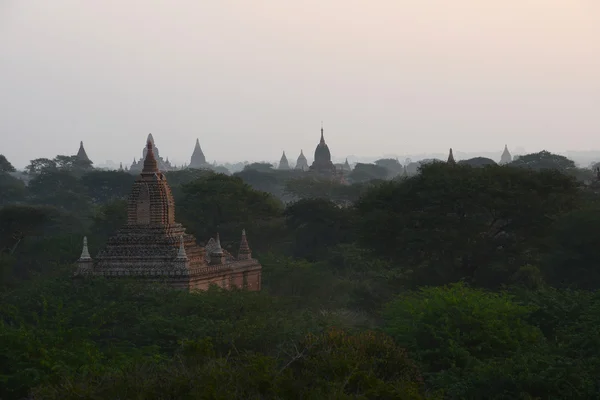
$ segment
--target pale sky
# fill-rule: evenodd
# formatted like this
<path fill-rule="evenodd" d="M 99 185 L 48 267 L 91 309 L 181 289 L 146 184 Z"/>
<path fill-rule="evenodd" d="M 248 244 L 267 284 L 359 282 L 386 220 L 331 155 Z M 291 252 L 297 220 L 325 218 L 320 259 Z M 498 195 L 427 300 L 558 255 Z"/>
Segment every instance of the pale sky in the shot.
<path fill-rule="evenodd" d="M 512 149 L 563 151 L 599 148 L 600 126 L 600 0 L 97 0 L 0 0 L 0 151 L 16 166 L 23 167 L 30 159 L 75 153 L 81 139 L 94 163 L 139 159 L 147 134 L 152 132 L 162 155 L 179 162 L 188 161 L 197 137 L 210 161 L 278 160 L 283 149 L 292 161 L 302 148 L 310 161 L 319 137 L 320 124 L 323 119 L 326 139 L 334 156 L 400 154 L 457 151 L 501 151 L 505 143 Z"/>

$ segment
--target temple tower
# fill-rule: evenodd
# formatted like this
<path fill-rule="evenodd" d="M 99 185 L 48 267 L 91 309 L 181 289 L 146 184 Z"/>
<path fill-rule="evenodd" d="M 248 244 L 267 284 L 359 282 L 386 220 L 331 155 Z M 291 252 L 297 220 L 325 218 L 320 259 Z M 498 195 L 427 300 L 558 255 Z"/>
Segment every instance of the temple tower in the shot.
<path fill-rule="evenodd" d="M 260 290 L 261 266 L 257 260 L 250 258 L 238 259 L 221 248 L 219 235 L 216 240 L 210 239 L 206 248 L 198 245 L 194 236 L 186 233 L 184 227 L 175 221 L 175 205 L 172 193 L 165 176 L 159 171 L 153 144 L 149 136 L 142 171 L 134 184 L 128 200 L 127 221 L 107 242 L 105 247 L 99 251 L 94 260 L 90 257 L 85 238 L 82 254 L 77 263 L 76 276 L 132 277 L 152 281 L 164 281 L 174 287 L 186 290 L 206 290 L 212 283 L 227 288 L 233 285 L 251 290 Z"/>
<path fill-rule="evenodd" d="M 196 142 L 191 158 L 189 166 L 189 168 L 196 169 L 207 168 L 208 166 L 205 156 L 203 152 L 199 143 L 199 139 L 197 139 Z"/>
<path fill-rule="evenodd" d="M 147 137 L 146 143 L 151 143 L 151 146 L 155 160 L 156 160 L 159 170 L 164 171 L 171 171 L 173 168 L 169 161 L 164 159 L 159 155 L 159 151 L 155 144 L 154 139 L 151 133 Z M 136 162 L 135 159 L 130 168 L 132 172 L 140 172 L 143 168 L 143 163 L 148 153 L 148 148 L 149 147 L 145 146 L 142 151 L 142 158 Z"/>
<path fill-rule="evenodd" d="M 305 171 L 309 169 L 309 166 L 306 158 L 304 155 L 302 149 L 301 152 L 297 159 L 297 161 L 295 167 L 296 170 L 301 170 Z"/>
<path fill-rule="evenodd" d="M 507 145 L 506 144 L 500 160 L 500 164 L 507 164 L 512 162 L 513 160 L 512 156 L 509 151 L 507 147 Z"/>
<path fill-rule="evenodd" d="M 313 163 L 310 168 L 310 170 L 323 174 L 331 175 L 335 173 L 335 167 L 331 160 L 331 154 L 328 146 L 325 141 L 323 127 L 321 127 L 321 136 L 320 141 L 315 150 Z"/>
<path fill-rule="evenodd" d="M 350 166 L 347 158 L 346 157 L 345 162 L 343 166 L 343 169 L 346 171 L 351 171 L 351 167 Z"/>
<path fill-rule="evenodd" d="M 90 165 L 90 167 L 93 163 L 89 158 L 84 148 L 83 141 L 80 141 L 80 144 L 79 149 L 76 155 L 77 159 L 82 162 Z"/>
<path fill-rule="evenodd" d="M 251 251 L 249 245 L 247 241 L 245 229 L 243 229 L 238 254 L 238 259 L 243 260 L 251 259 Z"/>
<path fill-rule="evenodd" d="M 448 164 L 456 164 L 453 154 L 453 151 L 450 147 L 449 154 L 447 161 Z"/>
<path fill-rule="evenodd" d="M 290 168 L 287 158 L 285 154 L 285 151 L 283 151 L 278 167 L 279 170 L 289 170 Z"/>
<path fill-rule="evenodd" d="M 93 261 L 90 255 L 88 248 L 87 237 L 83 237 L 83 243 L 82 252 L 80 257 L 77 262 L 78 270 L 82 275 L 87 275 L 91 273 L 93 269 Z"/>

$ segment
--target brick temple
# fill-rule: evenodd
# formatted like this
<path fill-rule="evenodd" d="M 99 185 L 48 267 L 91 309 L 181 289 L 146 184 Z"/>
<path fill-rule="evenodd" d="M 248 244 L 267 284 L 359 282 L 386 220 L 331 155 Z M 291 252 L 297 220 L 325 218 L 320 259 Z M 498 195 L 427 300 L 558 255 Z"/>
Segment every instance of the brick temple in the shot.
<path fill-rule="evenodd" d="M 171 190 L 164 175 L 159 171 L 158 164 L 153 152 L 154 144 L 152 140 L 147 140 L 147 152 L 141 173 L 134 185 L 128 200 L 128 215 L 126 225 L 121 228 L 108 241 L 105 247 L 93 259 L 89 254 L 86 237 L 84 238 L 82 254 L 78 261 L 75 275 L 79 277 L 90 276 L 137 278 L 153 281 L 164 281 L 176 288 L 187 290 L 206 290 L 212 283 L 226 289 L 235 287 L 258 292 L 261 287 L 261 264 L 251 257 L 251 251 L 247 241 L 245 231 L 242 231 L 239 250 L 236 258 L 221 247 L 219 235 L 210 239 L 204 247 L 197 244 L 196 239 L 193 235 L 186 233 L 185 228 L 175 221 L 175 204 Z"/>

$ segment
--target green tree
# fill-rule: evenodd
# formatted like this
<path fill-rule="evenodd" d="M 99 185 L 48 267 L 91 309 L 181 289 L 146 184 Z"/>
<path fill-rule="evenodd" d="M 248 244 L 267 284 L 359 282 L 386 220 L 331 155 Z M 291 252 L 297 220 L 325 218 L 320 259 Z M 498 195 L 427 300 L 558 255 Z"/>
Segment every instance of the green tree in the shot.
<path fill-rule="evenodd" d="M 70 172 L 61 170 L 47 170 L 35 176 L 29 183 L 28 187 L 34 202 L 41 204 L 50 205 L 67 210 L 76 212 L 85 213 L 91 209 L 90 202 L 91 200 L 87 194 L 86 188 L 78 178 Z"/>
<path fill-rule="evenodd" d="M 546 252 L 543 261 L 543 270 L 552 285 L 560 287 L 571 286 L 594 290 L 600 289 L 600 248 L 595 239 L 600 233 L 600 207 L 575 210 L 558 218 L 554 223 L 549 231 L 549 235 Z"/>
<path fill-rule="evenodd" d="M 58 170 L 58 166 L 56 161 L 46 158 L 39 158 L 37 159 L 31 160 L 29 165 L 25 169 L 28 174 L 32 175 L 36 175 L 48 172 L 54 172 Z"/>
<path fill-rule="evenodd" d="M 237 240 L 242 229 L 246 228 L 251 232 L 258 231 L 263 223 L 277 217 L 281 216 L 282 206 L 278 200 L 269 194 L 257 191 L 253 189 L 239 178 L 218 174 L 213 174 L 184 185 L 182 189 L 182 197 L 176 206 L 182 222 L 192 230 L 201 240 L 214 236 L 216 232 L 220 232 L 223 245 L 229 239 Z"/>
<path fill-rule="evenodd" d="M 81 182 L 86 191 L 87 195 L 92 199 L 94 203 L 105 203 L 114 200 L 127 198 L 131 190 L 135 177 L 128 173 L 123 171 L 109 171 L 95 170 L 84 174 L 81 178 Z"/>
<path fill-rule="evenodd" d="M 2 173 L 15 172 L 16 170 L 12 164 L 8 161 L 4 155 L 0 154 L 0 173 Z"/>
<path fill-rule="evenodd" d="M 16 178 L 5 172 L 0 172 L 0 205 L 16 202 L 21 202 L 25 201 L 27 193 L 27 189 L 24 182 L 20 179 Z"/>
<path fill-rule="evenodd" d="M 294 233 L 293 255 L 299 257 L 314 261 L 324 258 L 330 248 L 340 243 L 351 241 L 353 210 L 349 208 L 343 208 L 326 199 L 304 199 L 289 205 L 285 210 L 286 224 L 287 228 Z"/>
<path fill-rule="evenodd" d="M 550 169 L 555 169 L 561 171 L 568 171 L 576 167 L 574 161 L 571 160 L 564 156 L 551 153 L 545 150 L 541 151 L 541 152 L 524 155 L 513 161 L 508 165 L 518 167 L 523 167 L 535 170 Z"/>
<path fill-rule="evenodd" d="M 269 172 L 273 171 L 273 164 L 268 163 L 264 162 L 259 162 L 261 163 L 252 163 L 245 166 L 244 169 L 245 170 L 253 169 L 262 172 Z"/>
<path fill-rule="evenodd" d="M 476 167 L 481 167 L 489 165 L 494 165 L 498 164 L 494 161 L 488 158 L 484 157 L 476 157 L 471 159 L 463 160 L 459 161 L 458 164 L 471 165 L 469 166 Z"/>
<path fill-rule="evenodd" d="M 42 235 L 48 222 L 57 216 L 57 211 L 49 207 L 40 207 L 24 205 L 11 205 L 0 208 L 0 252 L 6 252 L 12 255 L 24 239 L 30 236 Z"/>
<path fill-rule="evenodd" d="M 443 388 L 449 397 L 466 399 L 487 398 L 495 399 L 522 398 L 525 392 L 535 397 L 539 389 L 524 376 L 507 376 L 506 366 L 516 371 L 519 361 L 531 366 L 547 349 L 542 332 L 527 321 L 535 308 L 519 304 L 507 293 L 492 293 L 470 288 L 463 284 L 455 284 L 444 287 L 430 287 L 401 295 L 384 309 L 384 331 L 394 338 L 400 347 L 405 347 L 421 364 L 422 370 L 434 387 Z M 503 380 L 496 380 L 501 375 Z"/>
<path fill-rule="evenodd" d="M 526 169 L 495 166 L 480 168 L 439 163 L 422 166 L 421 174 L 402 182 L 387 182 L 372 189 L 357 203 L 361 241 L 366 246 L 414 270 L 415 283 L 440 284 L 466 279 L 484 285 L 496 286 L 509 281 L 510 276 L 527 263 L 537 264 L 542 239 L 555 218 L 578 205 L 579 195 L 577 183 L 571 178 L 553 170 L 537 172 Z"/>
<path fill-rule="evenodd" d="M 352 182 L 357 183 L 366 182 L 374 180 L 385 180 L 390 176 L 389 171 L 385 167 L 374 164 L 357 163 L 354 168 L 349 174 L 349 178 Z"/>

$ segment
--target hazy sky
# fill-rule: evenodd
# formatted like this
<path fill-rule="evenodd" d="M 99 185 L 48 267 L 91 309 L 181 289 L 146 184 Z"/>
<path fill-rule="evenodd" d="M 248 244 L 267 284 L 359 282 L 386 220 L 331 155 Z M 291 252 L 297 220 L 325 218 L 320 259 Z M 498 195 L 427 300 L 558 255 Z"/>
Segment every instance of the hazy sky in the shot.
<path fill-rule="evenodd" d="M 600 0 L 349 0 L 0 0 L 0 152 L 20 168 L 34 158 L 76 153 L 80 139 L 95 163 L 139 159 L 147 134 L 152 132 L 161 154 L 179 162 L 187 161 L 198 137 L 208 160 L 277 160 L 283 149 L 293 160 L 302 148 L 310 160 L 319 138 L 320 120 L 324 121 L 326 139 L 334 156 L 446 152 L 449 146 L 461 151 L 501 151 L 506 142 L 510 149 L 521 145 L 530 151 L 598 148 L 600 133 Z"/>

